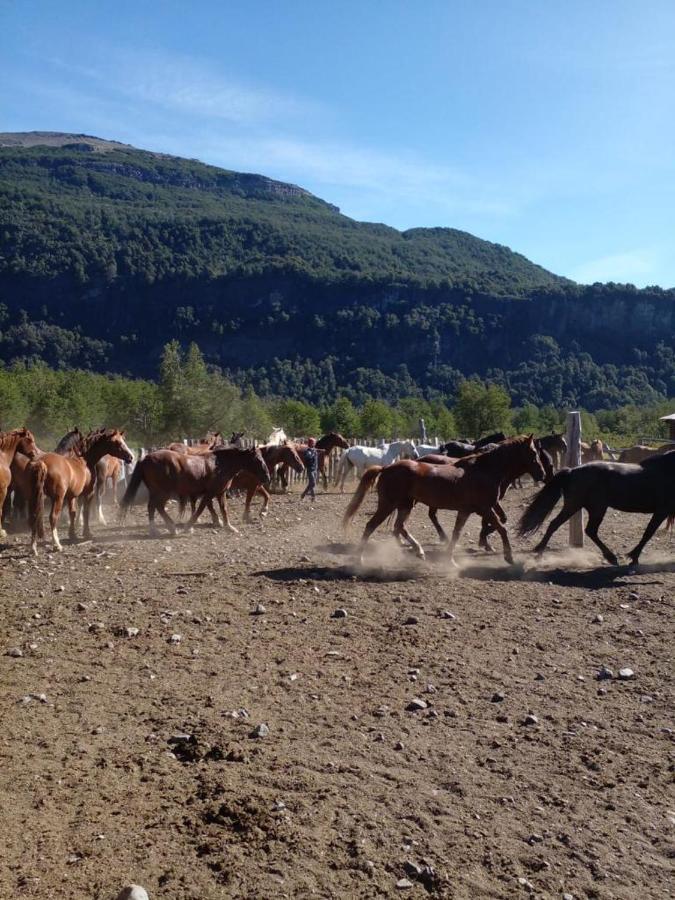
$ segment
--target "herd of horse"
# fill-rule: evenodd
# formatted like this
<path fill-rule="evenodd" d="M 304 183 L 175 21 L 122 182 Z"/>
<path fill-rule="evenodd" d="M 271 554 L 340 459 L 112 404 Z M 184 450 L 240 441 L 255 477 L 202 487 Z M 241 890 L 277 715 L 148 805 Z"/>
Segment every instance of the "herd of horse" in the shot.
<path fill-rule="evenodd" d="M 377 447 L 353 446 L 341 435 L 331 431 L 317 441 L 319 473 L 327 491 L 327 460 L 335 449 L 343 450 L 334 481 L 344 492 L 346 476 L 352 469 L 358 477 L 358 485 L 344 515 L 343 524 L 347 529 L 370 490 L 377 490 L 377 508 L 366 524 L 359 548 L 362 555 L 373 532 L 393 515 L 395 536 L 422 558 L 425 551 L 405 526 L 415 504 L 425 504 L 440 540 L 449 545 L 449 560 L 454 563 L 454 551 L 468 518 L 474 513 L 482 519 L 480 547 L 490 551 L 489 535 L 496 531 L 501 539 L 505 561 L 514 562 L 502 501 L 507 490 L 526 474 L 544 485 L 524 511 L 518 526 L 519 535 L 527 536 L 539 529 L 562 497 L 563 509 L 554 517 L 534 552 L 543 552 L 555 530 L 582 508 L 589 514 L 585 532 L 611 564 L 618 565 L 618 558 L 599 537 L 598 530 L 608 508 L 652 515 L 642 538 L 627 556 L 636 565 L 644 547 L 665 520 L 672 526 L 675 515 L 675 452 L 669 444 L 657 449 L 638 446 L 622 452 L 620 459 L 605 461 L 601 440 L 582 446 L 582 466 L 565 469 L 566 443 L 563 435 L 509 437 L 500 431 L 476 441 L 459 439 L 435 446 L 400 440 Z M 304 472 L 305 442 L 288 440 L 279 428 L 262 447 L 242 447 L 243 432 L 234 434 L 228 442 L 218 433 L 211 433 L 191 447 L 180 441 L 150 452 L 137 461 L 126 443 L 124 431 L 103 427 L 83 435 L 76 427 L 61 440 L 53 452 L 40 451 L 30 430 L 22 428 L 0 434 L 0 536 L 4 536 L 3 521 L 8 509 L 6 499 L 11 490 L 15 512 L 27 500 L 32 552 L 37 553 L 39 541 L 44 539 L 45 501 L 50 500 L 49 521 L 53 547 L 62 550 L 57 528 L 64 504 L 69 510 L 69 539 L 76 542 L 78 517 L 81 510 L 84 539 L 91 538 L 90 515 L 95 502 L 102 522 L 102 497 L 110 481 L 114 492 L 122 474 L 135 462 L 120 507 L 121 520 L 136 501 L 146 501 L 150 529 L 154 534 L 158 514 L 172 535 L 179 525 L 166 509 L 170 500 L 177 500 L 182 514 L 189 503 L 192 511 L 186 527 L 191 528 L 207 508 L 214 524 L 221 525 L 214 503 L 218 504 L 224 527 L 236 532 L 228 516 L 227 499 L 235 490 L 245 494 L 244 521 L 250 521 L 253 497 L 262 496 L 261 516 L 267 515 L 272 477 L 286 490 L 289 470 Z M 438 511 L 445 509 L 458 512 L 450 540 L 438 520 Z"/>

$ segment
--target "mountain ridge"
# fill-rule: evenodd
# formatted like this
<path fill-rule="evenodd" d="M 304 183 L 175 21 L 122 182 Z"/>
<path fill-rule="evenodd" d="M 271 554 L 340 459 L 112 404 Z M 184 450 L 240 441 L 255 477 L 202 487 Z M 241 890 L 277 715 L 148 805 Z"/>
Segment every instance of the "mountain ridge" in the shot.
<path fill-rule="evenodd" d="M 506 247 L 451 228 L 397 230 L 383 224 L 358 222 L 299 186 L 85 135 L 50 132 L 0 133 L 0 357 L 6 361 L 43 359 L 51 363 L 146 375 L 153 373 L 166 340 L 198 341 L 208 360 L 262 391 L 320 399 L 337 390 L 358 398 L 414 391 L 448 394 L 462 377 L 475 375 L 504 383 L 519 400 L 561 403 L 591 396 L 590 405 L 619 403 L 622 393 L 643 402 L 675 391 L 675 363 L 656 348 L 675 331 L 675 291 L 639 290 L 630 285 L 579 285 L 548 271 Z"/>

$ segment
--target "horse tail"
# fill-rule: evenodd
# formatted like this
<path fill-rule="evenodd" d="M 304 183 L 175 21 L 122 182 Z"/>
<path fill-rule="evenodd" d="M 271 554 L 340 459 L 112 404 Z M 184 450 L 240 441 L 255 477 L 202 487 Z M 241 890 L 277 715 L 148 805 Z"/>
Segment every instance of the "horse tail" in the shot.
<path fill-rule="evenodd" d="M 527 536 L 535 532 L 542 524 L 553 509 L 561 496 L 568 478 L 572 470 L 568 469 L 562 469 L 536 495 L 532 502 L 523 514 L 519 523 L 518 530 L 519 536 Z"/>
<path fill-rule="evenodd" d="M 43 460 L 38 460 L 30 463 L 28 467 L 31 488 L 29 502 L 29 521 L 31 530 L 33 546 L 39 540 L 44 539 L 44 489 L 48 471 L 47 466 Z"/>
<path fill-rule="evenodd" d="M 144 460 L 140 460 L 134 468 L 130 482 L 120 503 L 119 510 L 119 521 L 123 522 L 130 508 L 134 501 L 139 488 L 144 481 Z"/>
<path fill-rule="evenodd" d="M 668 516 L 666 523 L 666 530 L 672 531 L 675 524 L 675 514 L 673 514 Z"/>
<path fill-rule="evenodd" d="M 366 470 L 360 481 L 356 491 L 348 506 L 343 518 L 343 529 L 347 529 L 351 521 L 360 507 L 368 491 L 373 488 L 384 467 L 382 466 L 374 466 Z"/>

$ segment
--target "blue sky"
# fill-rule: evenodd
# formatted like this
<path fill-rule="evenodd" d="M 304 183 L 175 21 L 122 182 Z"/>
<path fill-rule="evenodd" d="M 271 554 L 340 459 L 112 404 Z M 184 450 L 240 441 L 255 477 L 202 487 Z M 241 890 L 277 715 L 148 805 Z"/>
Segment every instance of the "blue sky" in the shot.
<path fill-rule="evenodd" d="M 427 0 L 423 3 L 371 0 L 232 2 L 209 0 L 151 2 L 147 0 L 0 0 L 0 131 L 45 130 L 83 132 L 298 183 L 339 206 L 346 215 L 402 228 L 445 225 L 508 245 L 555 272 L 585 282 L 610 280 L 675 287 L 675 1 L 663 0 Z"/>

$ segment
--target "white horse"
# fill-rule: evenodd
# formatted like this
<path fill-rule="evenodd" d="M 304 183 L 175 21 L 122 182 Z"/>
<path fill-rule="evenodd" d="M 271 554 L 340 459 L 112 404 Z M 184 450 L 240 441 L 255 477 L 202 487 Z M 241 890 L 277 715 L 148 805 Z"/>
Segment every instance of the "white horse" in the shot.
<path fill-rule="evenodd" d="M 441 454 L 441 447 L 437 445 L 428 445 L 419 443 L 415 446 L 420 457 L 430 454 Z"/>
<path fill-rule="evenodd" d="M 275 427 L 266 442 L 267 445 L 276 446 L 280 446 L 288 440 L 287 436 L 284 431 L 281 427 Z"/>
<path fill-rule="evenodd" d="M 360 479 L 365 471 L 372 466 L 386 466 L 396 461 L 399 457 L 417 459 L 419 455 L 418 450 L 410 440 L 404 441 L 395 441 L 388 445 L 384 444 L 380 447 L 352 446 L 342 454 L 335 479 L 335 484 L 340 486 L 340 491 L 344 492 L 345 479 L 353 467 L 356 471 L 357 479 Z"/>

